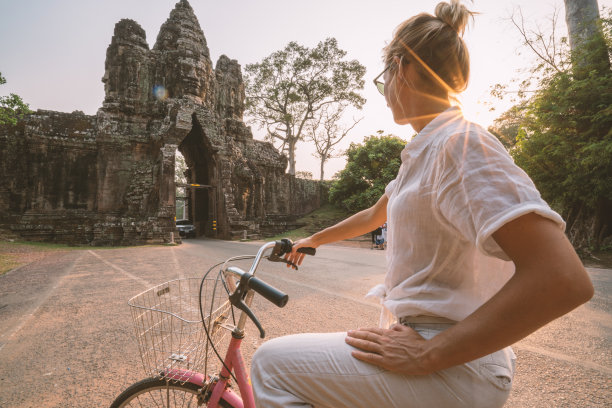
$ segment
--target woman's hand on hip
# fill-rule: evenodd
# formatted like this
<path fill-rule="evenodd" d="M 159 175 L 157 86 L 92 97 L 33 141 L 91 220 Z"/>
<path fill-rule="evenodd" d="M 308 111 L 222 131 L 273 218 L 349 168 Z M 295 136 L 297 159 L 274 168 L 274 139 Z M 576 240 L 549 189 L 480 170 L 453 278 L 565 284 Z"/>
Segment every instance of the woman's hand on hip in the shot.
<path fill-rule="evenodd" d="M 373 328 L 365 328 L 348 331 L 346 343 L 358 349 L 352 352 L 352 356 L 360 360 L 386 369 L 390 371 L 411 375 L 422 375 L 431 373 L 422 357 L 426 348 L 427 340 L 411 328 L 397 323 L 389 329 Z"/>

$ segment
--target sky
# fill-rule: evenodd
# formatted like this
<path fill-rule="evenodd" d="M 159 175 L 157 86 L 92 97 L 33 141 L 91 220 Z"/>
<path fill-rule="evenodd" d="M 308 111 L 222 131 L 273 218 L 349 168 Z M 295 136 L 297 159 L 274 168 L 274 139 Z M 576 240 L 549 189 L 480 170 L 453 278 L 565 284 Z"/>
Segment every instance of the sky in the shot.
<path fill-rule="evenodd" d="M 160 28 L 178 0 L 0 0 L 0 71 L 8 83 L 0 87 L 0 96 L 16 93 L 33 109 L 44 109 L 65 112 L 79 110 L 94 116 L 104 100 L 103 74 L 106 50 L 111 41 L 115 24 L 122 18 L 129 18 L 138 22 L 146 32 L 147 41 L 152 49 Z M 371 80 L 382 70 L 382 48 L 391 40 L 394 29 L 404 20 L 420 12 L 433 13 L 438 0 L 380 0 L 376 1 L 354 0 L 189 0 L 204 32 L 214 67 L 219 56 L 224 54 L 243 65 L 258 62 L 292 40 L 311 48 L 327 37 L 335 37 L 341 49 L 347 51 L 347 59 L 356 59 L 367 68 L 362 95 L 368 100 L 362 110 L 350 114 L 355 118 L 363 118 L 338 147 L 345 150 L 351 142 L 361 143 L 365 137 L 382 130 L 409 140 L 414 133 L 411 127 L 395 125 L 382 96 L 376 90 Z M 469 8 L 479 13 L 464 35 L 471 56 L 471 77 L 469 86 L 460 99 L 465 115 L 486 127 L 512 104 L 510 98 L 500 101 L 489 96 L 490 88 L 497 83 L 508 84 L 514 79 L 524 76 L 535 60 L 533 54 L 523 46 L 520 35 L 509 20 L 513 12 L 520 8 L 528 25 L 546 30 L 555 7 L 559 12 L 558 33 L 567 36 L 563 0 L 475 0 L 464 2 Z M 319 175 L 319 163 L 309 142 L 297 145 L 297 171 L 311 171 L 316 179 Z M 345 159 L 341 157 L 329 160 L 325 170 L 326 179 L 345 166 Z M 612 7 L 612 0 L 599 0 L 600 9 Z M 253 126 L 254 137 L 262 140 L 264 133 Z"/>

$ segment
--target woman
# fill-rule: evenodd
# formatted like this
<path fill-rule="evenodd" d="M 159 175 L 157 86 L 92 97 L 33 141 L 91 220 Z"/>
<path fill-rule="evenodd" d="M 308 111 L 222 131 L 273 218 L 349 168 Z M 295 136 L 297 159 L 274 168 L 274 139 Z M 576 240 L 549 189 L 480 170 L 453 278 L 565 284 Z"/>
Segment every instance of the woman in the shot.
<path fill-rule="evenodd" d="M 566 224 L 542 199 L 529 177 L 515 165 L 500 143 L 480 126 L 466 121 L 458 108 L 451 106 L 450 99 L 466 87 L 469 74 L 469 56 L 461 36 L 472 13 L 455 0 L 437 5 L 434 16 L 423 13 L 409 19 L 398 27 L 391 42 L 384 50 L 383 82 L 375 80 L 398 124 L 410 124 L 419 134 L 404 148 L 400 170 L 376 205 L 295 244 L 294 250 L 302 246 L 314 247 L 366 233 L 387 221 L 388 229 L 387 273 L 384 284 L 371 291 L 380 298 L 388 315 L 399 322 L 389 327 L 363 328 L 343 333 L 297 335 L 271 340 L 260 348 L 253 358 L 252 379 L 258 405 L 266 408 L 294 406 L 341 407 L 502 407 L 511 389 L 515 358 L 509 346 L 547 323 L 589 300 L 593 294 L 592 283 L 563 231 Z M 287 259 L 300 265 L 304 255 L 294 252 Z"/>

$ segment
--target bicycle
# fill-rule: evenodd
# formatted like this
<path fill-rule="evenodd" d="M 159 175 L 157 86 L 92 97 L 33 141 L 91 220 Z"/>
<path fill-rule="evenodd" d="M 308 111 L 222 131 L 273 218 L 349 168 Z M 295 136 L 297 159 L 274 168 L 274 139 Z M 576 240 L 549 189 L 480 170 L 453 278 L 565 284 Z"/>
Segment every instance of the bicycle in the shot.
<path fill-rule="evenodd" d="M 289 296 L 254 276 L 262 258 L 275 262 L 284 262 L 297 267 L 284 259 L 283 255 L 290 252 L 293 244 L 289 239 L 262 244 L 256 255 L 239 256 L 230 258 L 211 267 L 202 278 L 186 278 L 169 281 L 149 289 L 135 296 L 128 301 L 131 310 L 143 366 L 150 376 L 131 385 L 114 400 L 109 408 L 146 407 L 190 407 L 197 406 L 233 408 L 255 408 L 254 397 L 240 348 L 245 335 L 244 328 L 248 317 L 253 322 L 259 331 L 261 339 L 265 337 L 265 331 L 250 308 L 255 292 L 279 307 L 285 307 Z M 254 259 L 248 272 L 228 263 L 248 259 Z M 231 337 L 224 359 L 218 352 L 228 332 Z M 218 375 L 208 376 L 209 371 L 214 372 L 214 361 L 210 361 L 214 353 L 221 363 Z M 314 255 L 316 250 L 312 248 L 299 248 L 299 252 Z M 238 385 L 239 393 L 234 392 L 231 387 L 231 379 Z M 212 271 L 222 263 L 219 273 L 210 277 Z M 234 307 L 242 312 L 236 322 Z M 263 256 L 271 248 L 271 255 Z"/>

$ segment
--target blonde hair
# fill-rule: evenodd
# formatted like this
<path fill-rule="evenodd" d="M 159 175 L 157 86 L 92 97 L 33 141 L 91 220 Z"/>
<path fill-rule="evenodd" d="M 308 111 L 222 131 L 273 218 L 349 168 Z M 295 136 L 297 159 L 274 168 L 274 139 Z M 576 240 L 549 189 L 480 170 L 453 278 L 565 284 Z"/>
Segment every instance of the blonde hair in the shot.
<path fill-rule="evenodd" d="M 384 59 L 386 67 L 390 64 L 395 56 L 402 57 L 403 61 L 417 62 L 422 78 L 435 90 L 444 92 L 448 94 L 461 92 L 467 87 L 470 66 L 468 49 L 462 37 L 470 18 L 476 13 L 469 10 L 457 0 L 451 0 L 450 3 L 443 2 L 438 4 L 435 9 L 435 16 L 427 13 L 422 13 L 412 17 L 400 24 L 395 31 L 392 41 L 384 48 Z"/>

